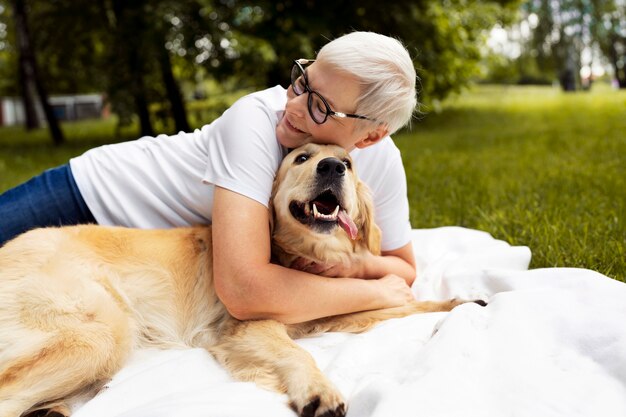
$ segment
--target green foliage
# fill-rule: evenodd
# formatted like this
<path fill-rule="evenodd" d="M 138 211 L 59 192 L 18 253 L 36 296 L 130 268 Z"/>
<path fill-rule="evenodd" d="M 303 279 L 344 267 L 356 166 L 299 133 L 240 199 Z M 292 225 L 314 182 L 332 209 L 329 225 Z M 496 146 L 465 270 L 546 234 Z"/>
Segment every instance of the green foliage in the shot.
<path fill-rule="evenodd" d="M 94 121 L 90 120 L 63 124 L 63 128 L 67 141 L 61 146 L 55 146 L 49 141 L 47 129 L 41 128 L 28 133 L 21 127 L 0 127 L 0 193 L 23 182 L 47 169 L 67 162 L 70 158 L 81 154 L 91 148 L 110 143 L 137 138 L 137 125 L 119 130 L 116 118 L 111 119 Z"/>
<path fill-rule="evenodd" d="M 480 80 L 481 83 L 533 85 L 551 85 L 555 77 L 552 72 L 547 72 L 540 69 L 538 63 L 533 57 L 528 54 L 523 54 L 517 58 L 513 59 L 500 54 L 492 53 L 485 56 L 482 62 L 484 69 L 484 73 Z"/>
<path fill-rule="evenodd" d="M 533 253 L 532 267 L 570 266 L 590 268 L 621 280 L 626 281 L 626 201 L 623 191 L 626 187 L 626 118 L 626 91 L 614 91 L 598 85 L 589 93 L 562 94 L 558 89 L 543 87 L 504 87 L 482 86 L 445 102 L 441 113 L 426 115 L 422 121 L 414 123 L 412 132 L 405 131 L 394 138 L 402 151 L 408 179 L 412 226 L 418 228 L 458 225 L 484 230 L 515 245 L 528 245 Z M 0 128 L 0 192 L 25 180 L 47 168 L 60 164 L 94 146 L 137 137 L 137 126 L 119 131 L 115 119 L 63 124 L 68 141 L 63 147 L 55 147 L 48 143 L 45 130 L 41 129 L 30 135 L 18 128 Z M 213 104 L 226 105 L 237 96 L 225 96 Z M 200 119 L 198 126 L 209 121 Z"/>
<path fill-rule="evenodd" d="M 483 56 L 482 52 L 486 37 L 486 32 L 503 18 L 504 12 L 497 3 L 481 2 L 429 2 L 425 10 L 413 13 L 419 27 L 425 28 L 424 36 L 420 37 L 418 47 L 419 53 L 417 59 L 422 75 L 422 85 L 427 99 L 443 99 L 451 92 L 458 92 L 473 78 L 479 73 L 480 65 Z"/>
<path fill-rule="evenodd" d="M 17 58 L 13 50 L 14 38 L 14 33 L 13 22 L 9 15 L 10 11 L 6 6 L 2 0 L 0 0 L 0 95 L 4 94 L 6 95 L 15 96 L 19 94 L 17 90 Z"/>
<path fill-rule="evenodd" d="M 523 7 L 526 15 L 535 14 L 539 19 L 526 46 L 525 57 L 533 59 L 542 73 L 550 74 L 559 79 L 563 88 L 567 90 L 577 89 L 581 87 L 580 73 L 583 51 L 600 51 L 611 65 L 622 88 L 626 88 L 626 16 L 626 3 L 620 0 L 565 0 L 561 1 L 543 0 L 525 0 Z"/>
<path fill-rule="evenodd" d="M 353 30 L 373 31 L 399 38 L 406 44 L 413 57 L 421 79 L 422 99 L 427 102 L 444 99 L 449 93 L 458 91 L 478 73 L 487 31 L 497 22 L 505 24 L 513 19 L 519 1 L 487 1 L 483 2 L 458 0 L 380 2 L 376 0 L 348 0 L 340 2 L 319 2 L 313 1 L 299 2 L 281 1 L 264 3 L 261 7 L 263 12 L 262 19 L 255 32 L 261 39 L 268 39 L 277 51 L 279 74 L 270 71 L 269 78 L 271 84 L 284 80 L 284 71 L 295 57 L 309 57 L 327 41 Z"/>
<path fill-rule="evenodd" d="M 412 226 L 418 228 L 458 225 L 487 231 L 515 245 L 528 245 L 533 253 L 532 267 L 581 267 L 593 269 L 623 281 L 626 277 L 626 139 L 623 133 L 626 128 L 626 91 L 614 91 L 599 85 L 596 92 L 565 94 L 550 87 L 502 87 L 484 86 L 446 102 L 441 113 L 428 115 L 410 131 L 394 138 L 402 151 L 408 179 Z"/>
<path fill-rule="evenodd" d="M 593 7 L 593 18 L 590 27 L 590 32 L 598 47 L 611 64 L 621 88 L 626 88 L 626 2 L 613 0 L 609 1 L 603 0 L 591 0 Z"/>
<path fill-rule="evenodd" d="M 195 84 L 203 78 L 235 82 L 238 87 L 263 87 L 287 82 L 288 71 L 294 58 L 313 55 L 328 40 L 353 30 L 370 30 L 401 38 L 410 49 L 421 77 L 423 101 L 441 100 L 451 92 L 457 91 L 477 73 L 486 32 L 497 22 L 505 23 L 511 20 L 520 0 L 477 1 L 455 0 L 381 2 L 377 0 L 347 0 L 340 2 L 305 1 L 189 0 L 103 0 L 29 0 L 28 14 L 34 45 L 45 83 L 50 93 L 105 92 L 122 121 L 129 121 L 136 110 L 138 97 L 150 103 L 164 103 L 167 95 L 163 85 L 160 63 L 164 52 L 170 55 L 176 76 L 184 84 Z M 15 64 L 15 56 L 10 63 L 0 55 L 0 72 L 12 81 L 0 87 L 0 95 L 17 84 L 15 74 L 7 73 L 7 66 Z M 192 87 L 188 97 L 197 92 Z"/>
<path fill-rule="evenodd" d="M 134 119 L 127 126 L 120 126 L 116 117 L 112 117 L 108 119 L 88 120 L 62 123 L 62 128 L 67 140 L 63 146 L 55 146 L 49 142 L 47 129 L 41 128 L 27 133 L 21 126 L 5 127 L 0 127 L 0 193 L 23 182 L 47 169 L 67 162 L 70 158 L 79 155 L 96 146 L 137 139 L 139 135 L 138 123 Z M 194 102 L 190 109 L 192 127 L 198 128 L 210 122 L 243 95 L 250 91 L 241 90 L 236 92 L 222 92 L 205 99 Z M 173 132 L 173 126 L 167 123 L 159 126 L 159 132 Z M 158 111 L 158 105 L 151 110 Z"/>

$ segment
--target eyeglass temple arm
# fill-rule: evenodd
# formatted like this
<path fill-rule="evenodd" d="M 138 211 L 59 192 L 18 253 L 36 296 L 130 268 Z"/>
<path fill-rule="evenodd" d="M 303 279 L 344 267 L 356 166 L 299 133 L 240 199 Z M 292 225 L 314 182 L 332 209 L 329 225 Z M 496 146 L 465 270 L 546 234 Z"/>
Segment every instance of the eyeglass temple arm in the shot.
<path fill-rule="evenodd" d="M 306 65 L 315 62 L 315 59 L 309 59 L 301 58 L 296 61 L 301 65 Z"/>

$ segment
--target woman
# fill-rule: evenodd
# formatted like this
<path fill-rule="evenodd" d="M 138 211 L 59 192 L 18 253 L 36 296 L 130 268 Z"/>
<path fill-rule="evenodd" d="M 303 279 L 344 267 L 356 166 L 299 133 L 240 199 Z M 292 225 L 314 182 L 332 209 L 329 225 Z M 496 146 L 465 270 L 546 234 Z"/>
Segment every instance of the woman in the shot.
<path fill-rule="evenodd" d="M 272 318 L 289 323 L 363 310 L 398 306 L 413 298 L 409 287 L 415 275 L 406 192 L 406 181 L 399 152 L 388 135 L 408 123 L 416 105 L 415 74 L 409 54 L 398 41 L 375 33 L 355 32 L 334 40 L 323 47 L 315 60 L 295 60 L 288 90 L 278 86 L 242 98 L 215 121 L 192 133 L 144 138 L 134 141 L 95 148 L 72 160 L 68 165 L 49 171 L 0 196 L 0 244 L 21 232 L 39 226 L 95 222 L 99 224 L 146 228 L 171 227 L 205 223 L 213 224 L 214 276 L 217 293 L 232 315 L 240 319 Z M 376 220 L 383 232 L 382 255 L 356 259 L 349 265 L 311 265 L 308 273 L 270 264 L 269 212 L 267 208 L 275 172 L 287 151 L 309 142 L 339 145 L 350 151 L 360 176 L 372 188 L 376 212 Z"/>

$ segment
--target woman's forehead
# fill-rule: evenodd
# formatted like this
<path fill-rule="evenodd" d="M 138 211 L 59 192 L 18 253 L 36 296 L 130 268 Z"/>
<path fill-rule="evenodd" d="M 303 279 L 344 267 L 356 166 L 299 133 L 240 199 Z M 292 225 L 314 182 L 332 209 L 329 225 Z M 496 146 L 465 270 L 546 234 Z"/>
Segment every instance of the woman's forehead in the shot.
<path fill-rule="evenodd" d="M 339 109 L 352 108 L 359 94 L 359 84 L 354 76 L 338 70 L 323 61 L 317 61 L 306 68 L 308 82 L 311 89 L 317 92 L 323 96 L 334 110 Z"/>

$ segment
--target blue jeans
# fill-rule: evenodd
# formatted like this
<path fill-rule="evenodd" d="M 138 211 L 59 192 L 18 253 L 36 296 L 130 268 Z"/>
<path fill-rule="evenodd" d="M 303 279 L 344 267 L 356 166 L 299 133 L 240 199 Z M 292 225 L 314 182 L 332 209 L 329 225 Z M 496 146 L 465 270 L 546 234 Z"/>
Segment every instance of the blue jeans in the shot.
<path fill-rule="evenodd" d="M 59 167 L 48 170 L 26 182 L 0 195 L 0 246 L 14 237 L 28 230 L 38 227 L 70 225 L 89 223 L 97 223 L 82 197 L 73 177 L 68 163 Z"/>

